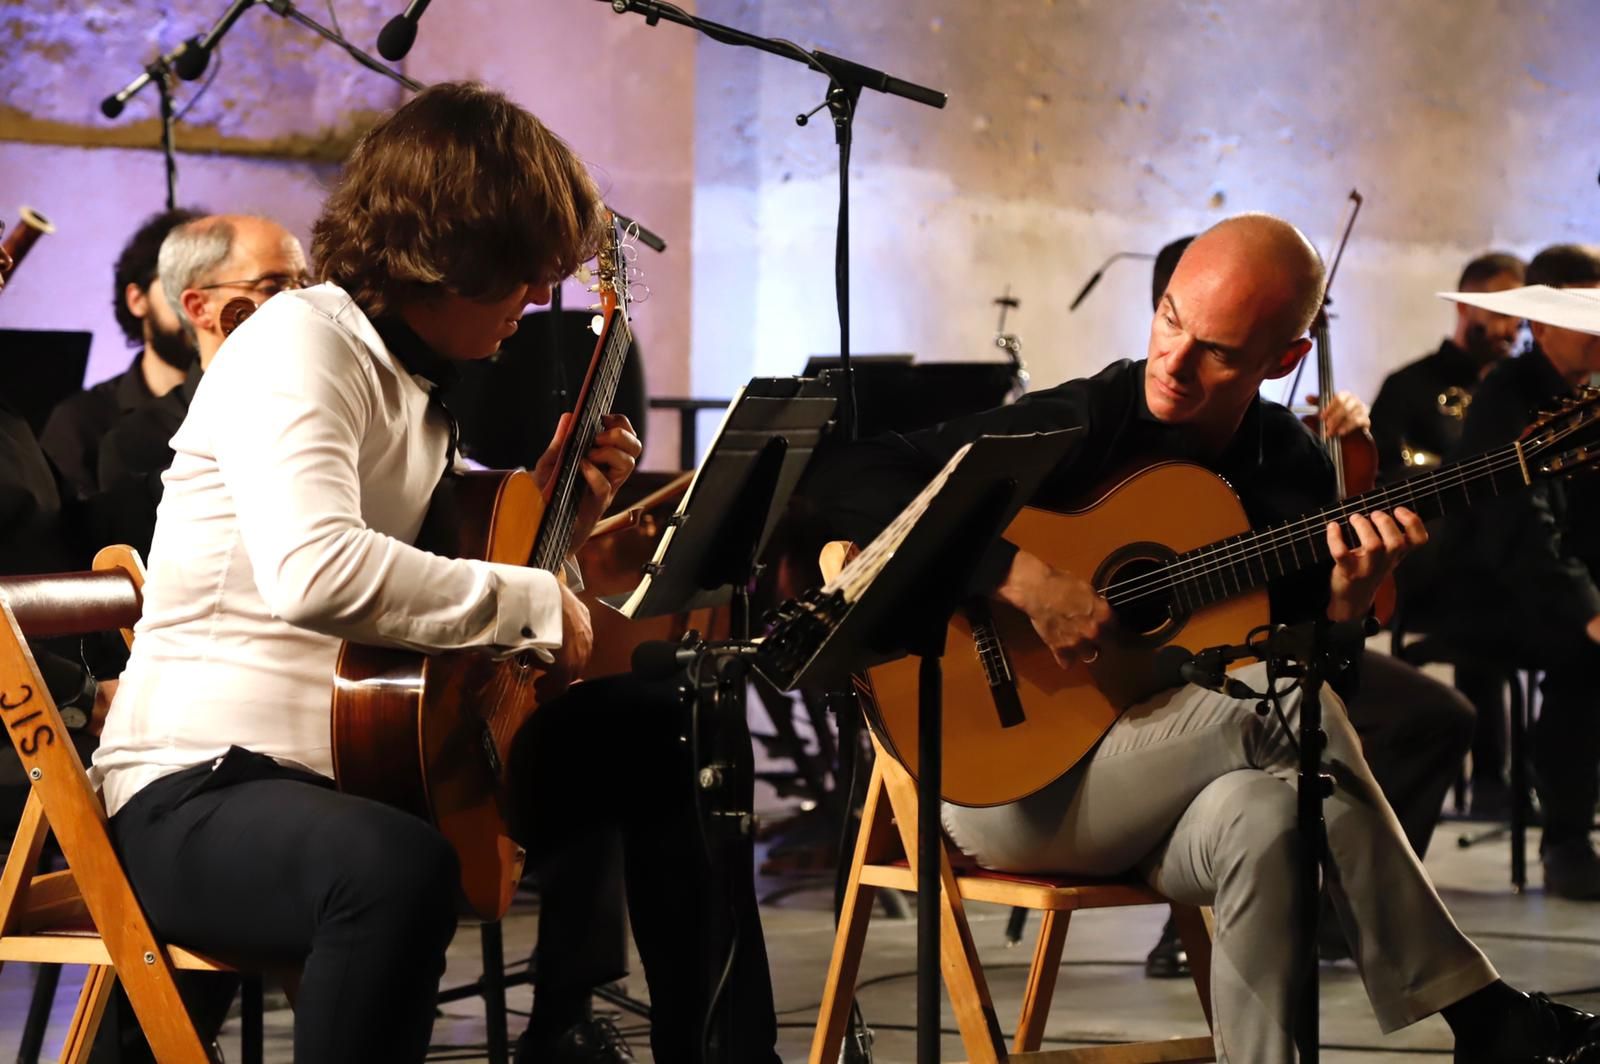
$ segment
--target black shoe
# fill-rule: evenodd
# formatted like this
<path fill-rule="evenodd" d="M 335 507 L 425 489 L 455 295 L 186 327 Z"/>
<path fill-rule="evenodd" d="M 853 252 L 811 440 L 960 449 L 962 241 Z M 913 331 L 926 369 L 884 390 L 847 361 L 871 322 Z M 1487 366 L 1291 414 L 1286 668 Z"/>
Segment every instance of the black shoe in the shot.
<path fill-rule="evenodd" d="M 1587 838 L 1577 839 L 1548 848 L 1542 856 L 1546 894 L 1573 900 L 1590 900 L 1600 898 L 1600 860 Z"/>
<path fill-rule="evenodd" d="M 536 1041 L 531 1036 L 531 1029 L 524 1032 L 517 1042 L 513 1056 L 514 1064 L 637 1064 L 625 1040 L 612 1021 L 606 1017 L 592 1017 L 570 1027 L 554 1040 Z"/>
<path fill-rule="evenodd" d="M 1188 957 L 1178 933 L 1174 919 L 1170 917 L 1164 927 L 1158 942 L 1148 955 L 1145 964 L 1145 973 L 1148 978 L 1167 979 L 1188 978 L 1191 974 Z"/>
<path fill-rule="evenodd" d="M 1508 1017 L 1488 1042 L 1470 1046 L 1457 1045 L 1454 1056 L 1455 1064 L 1592 1064 L 1600 1059 L 1600 1021 L 1592 1014 L 1555 1002 L 1541 992 L 1525 997 L 1525 1006 Z"/>

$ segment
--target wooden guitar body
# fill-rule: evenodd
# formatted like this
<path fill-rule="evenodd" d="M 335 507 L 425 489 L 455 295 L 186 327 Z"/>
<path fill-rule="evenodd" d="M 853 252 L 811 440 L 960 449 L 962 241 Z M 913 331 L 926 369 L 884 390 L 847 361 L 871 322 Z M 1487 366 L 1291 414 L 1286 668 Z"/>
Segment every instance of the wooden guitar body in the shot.
<path fill-rule="evenodd" d="M 1065 773 L 1086 755 L 1127 707 L 1155 693 L 1163 685 L 1153 677 L 1153 656 L 1161 647 L 1179 645 L 1191 651 L 1236 642 L 1270 617 L 1266 590 L 1256 589 L 1191 612 L 1159 610 L 1146 616 L 1118 616 L 1125 634 L 1102 642 L 1097 660 L 1063 669 L 1041 642 L 1025 615 L 998 602 L 978 607 L 991 615 L 960 614 L 950 627 L 943 662 L 944 761 L 943 787 L 946 800 L 969 806 L 995 806 L 1027 796 Z M 1119 479 L 1085 508 L 1063 514 L 1025 508 L 1006 530 L 1005 539 L 1054 566 L 1088 579 L 1098 588 L 1131 578 L 1172 556 L 1250 530 L 1242 505 L 1224 480 L 1196 465 L 1165 461 Z M 918 773 L 917 658 L 903 658 L 869 671 L 868 719 L 879 739 L 914 776 Z M 996 639 L 1012 678 L 992 687 Z"/>
<path fill-rule="evenodd" d="M 508 909 L 523 868 L 524 852 L 509 836 L 504 772 L 513 738 L 541 702 L 558 694 L 564 683 L 530 654 L 497 661 L 481 650 L 432 654 L 347 643 L 341 649 L 333 693 L 332 734 L 336 779 L 341 790 L 399 807 L 432 822 L 455 848 L 460 859 L 462 892 L 470 909 L 484 920 L 500 919 Z M 417 545 L 436 553 L 520 565 L 527 563 L 545 503 L 527 471 L 471 472 L 445 480 L 436 496 Z"/>

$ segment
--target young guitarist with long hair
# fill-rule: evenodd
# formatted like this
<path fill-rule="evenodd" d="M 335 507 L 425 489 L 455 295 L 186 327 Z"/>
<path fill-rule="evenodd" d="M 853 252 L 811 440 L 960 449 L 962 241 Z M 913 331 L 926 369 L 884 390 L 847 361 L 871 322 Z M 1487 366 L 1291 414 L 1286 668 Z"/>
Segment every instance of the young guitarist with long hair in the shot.
<path fill-rule="evenodd" d="M 422 1061 L 430 1037 L 435 994 L 457 918 L 458 856 L 431 825 L 405 812 L 335 790 L 330 745 L 330 689 L 341 640 L 427 651 L 466 649 L 533 655 L 574 676 L 588 658 L 592 634 L 586 609 L 552 571 L 431 555 L 413 546 L 435 487 L 456 459 L 453 423 L 439 399 L 458 361 L 490 357 L 524 312 L 598 249 L 607 224 L 597 188 L 572 151 L 533 116 L 497 93 L 473 85 L 445 84 L 426 90 L 374 127 L 357 145 L 313 230 L 317 286 L 274 295 L 226 342 L 207 373 L 178 434 L 159 511 L 137 639 L 95 759 L 116 844 L 153 926 L 168 940 L 215 954 L 302 961 L 293 1050 L 301 1064 Z M 540 708 L 516 759 L 539 778 L 512 779 L 533 864 L 542 868 L 597 830 L 623 833 L 637 936 L 653 994 L 659 989 L 658 1060 L 695 1060 L 699 974 L 711 936 L 682 900 L 694 894 L 700 869 L 686 759 L 672 713 L 651 713 L 614 688 L 615 699 L 567 699 Z M 582 542 L 641 452 L 627 419 L 607 415 L 583 459 L 575 544 Z M 770 982 L 758 941 L 736 979 L 766 991 L 750 1043 L 728 1059 L 773 1060 Z M 624 1059 L 627 1050 L 550 1037 L 523 1046 L 525 1061 Z"/>
<path fill-rule="evenodd" d="M 1245 215 L 1219 223 L 1187 248 L 1158 304 L 1145 361 L 1122 361 L 1004 407 L 904 437 L 889 436 L 844 448 L 812 473 L 808 494 L 834 514 L 836 533 L 865 543 L 959 446 L 977 437 L 1082 426 L 1081 443 L 1049 477 L 1034 504 L 1055 509 L 1079 507 L 1097 485 L 1135 463 L 1178 458 L 1223 474 L 1257 528 L 1322 510 L 1334 503 L 1334 477 L 1320 446 L 1289 411 L 1258 396 L 1262 382 L 1289 374 L 1311 345 L 1305 334 L 1322 299 L 1324 268 L 1300 231 L 1269 215 Z M 1186 684 L 1130 706 L 1078 764 L 1028 798 L 987 808 L 946 806 L 945 825 L 955 842 L 986 866 L 1004 871 L 1140 877 L 1171 899 L 1215 907 L 1212 985 L 1218 1061 L 1292 1062 L 1296 942 L 1296 755 L 1291 732 L 1247 701 Z M 1455 1060 L 1521 1064 L 1563 1058 L 1595 1037 L 1594 1017 L 1508 987 L 1447 913 L 1373 778 L 1336 694 L 1325 693 L 1326 760 L 1338 784 L 1325 806 L 1329 856 L 1328 888 L 1380 1025 L 1388 1032 L 1441 1012 L 1456 1036 Z M 1117 630 L 1112 608 L 1085 573 L 1058 570 L 1033 554 L 1002 543 L 983 559 L 974 589 L 1022 612 L 1061 667 L 1096 661 Z M 1336 524 L 1326 529 L 1330 563 L 1269 581 L 1272 619 L 1279 622 L 1359 619 L 1398 558 L 1427 538 L 1421 519 L 1408 509 L 1352 517 L 1357 545 L 1347 545 Z M 1148 514 L 1148 526 L 1128 528 L 1125 543 L 1147 539 L 1165 515 Z M 1263 687 L 1264 665 L 1233 674 L 1257 690 Z M 1297 727 L 1296 694 L 1283 699 L 1289 729 Z"/>

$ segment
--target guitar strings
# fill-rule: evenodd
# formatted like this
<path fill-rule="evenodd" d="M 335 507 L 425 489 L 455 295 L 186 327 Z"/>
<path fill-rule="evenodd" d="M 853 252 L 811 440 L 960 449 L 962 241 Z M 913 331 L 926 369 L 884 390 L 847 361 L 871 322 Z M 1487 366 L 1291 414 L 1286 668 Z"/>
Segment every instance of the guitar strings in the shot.
<path fill-rule="evenodd" d="M 1354 497 L 1315 515 L 1256 532 L 1243 534 L 1243 539 L 1217 544 L 1183 555 L 1159 569 L 1109 586 L 1100 592 L 1109 599 L 1116 594 L 1123 605 L 1158 591 L 1170 590 L 1174 583 L 1197 581 L 1236 567 L 1256 556 L 1266 572 L 1265 553 L 1268 549 L 1278 552 L 1287 544 L 1298 561 L 1297 541 L 1305 545 L 1315 561 L 1328 552 L 1326 541 L 1320 534 L 1331 520 L 1347 521 L 1350 516 L 1378 509 L 1390 509 L 1393 502 L 1415 502 L 1429 495 L 1437 497 L 1444 491 L 1517 467 L 1520 463 L 1513 448 L 1509 455 L 1489 454 L 1451 467 L 1449 474 L 1427 479 L 1427 487 L 1407 481 Z"/>
<path fill-rule="evenodd" d="M 1486 452 L 1433 474 L 1416 477 L 1342 501 L 1338 506 L 1314 516 L 1296 520 L 1253 533 L 1245 533 L 1233 543 L 1214 544 L 1182 556 L 1157 572 L 1144 574 L 1107 588 L 1106 593 L 1119 587 L 1125 591 L 1143 583 L 1158 581 L 1172 572 L 1182 573 L 1177 580 L 1192 580 L 1236 565 L 1240 558 L 1263 551 L 1267 545 L 1278 551 L 1286 540 L 1293 550 L 1293 539 L 1307 539 L 1314 555 L 1326 551 L 1325 540 L 1314 535 L 1331 519 L 1326 516 L 1337 511 L 1339 519 L 1347 520 L 1352 514 L 1387 506 L 1395 500 L 1415 502 L 1429 494 L 1439 499 L 1443 511 L 1442 491 L 1461 486 L 1471 480 L 1494 476 L 1550 450 L 1570 436 L 1592 425 L 1596 415 L 1573 417 L 1567 411 L 1565 424 L 1547 425 L 1524 442 L 1520 458 L 1515 443 L 1499 451 Z M 1594 405 L 1592 400 L 1573 409 L 1578 410 Z"/>
<path fill-rule="evenodd" d="M 1277 552 L 1286 540 L 1293 552 L 1295 538 L 1306 540 L 1314 559 L 1327 552 L 1325 540 L 1316 536 L 1335 512 L 1340 520 L 1371 509 L 1389 508 L 1391 501 L 1409 501 L 1414 503 L 1430 494 L 1438 499 L 1443 513 L 1442 490 L 1461 486 L 1472 480 L 1494 476 L 1524 462 L 1527 457 L 1544 453 L 1567 437 L 1585 428 L 1594 418 L 1572 418 L 1568 424 L 1551 427 L 1547 438 L 1529 437 L 1519 458 L 1515 444 L 1501 451 L 1486 452 L 1433 474 L 1413 478 L 1342 501 L 1339 505 L 1314 516 L 1293 521 L 1254 533 L 1245 533 L 1233 542 L 1224 541 L 1182 556 L 1159 571 L 1142 575 L 1110 587 L 1128 590 L 1142 581 L 1158 580 L 1171 573 L 1183 574 L 1176 579 L 1193 581 L 1236 566 L 1242 558 L 1247 563 L 1251 554 L 1262 554 L 1268 545 Z M 1158 589 L 1146 589 L 1131 597 L 1137 598 Z"/>
<path fill-rule="evenodd" d="M 1424 493 L 1409 482 L 1357 496 L 1310 517 L 1298 519 L 1254 533 L 1245 533 L 1243 539 L 1209 546 L 1179 557 L 1160 570 L 1109 586 L 1104 593 L 1117 591 L 1136 598 L 1155 590 L 1166 590 L 1149 586 L 1175 574 L 1177 580 L 1194 582 L 1232 567 L 1254 555 L 1263 555 L 1268 547 L 1279 552 L 1286 543 L 1297 556 L 1296 541 L 1304 543 L 1315 560 L 1327 551 L 1323 531 L 1330 520 L 1346 519 L 1354 514 L 1385 507 L 1374 504 L 1408 500 L 1414 503 L 1428 493 L 1438 497 L 1440 492 L 1511 468 L 1517 464 L 1515 457 L 1505 460 L 1499 456 L 1485 455 L 1451 468 L 1449 475 L 1428 480 L 1433 489 Z"/>
<path fill-rule="evenodd" d="M 631 336 L 631 331 L 619 303 L 593 385 L 580 404 L 580 419 L 569 438 L 574 441 L 593 438 L 614 396 Z M 552 504 L 541 524 L 541 536 L 534 560 L 534 566 L 552 570 L 561 563 L 570 549 L 578 496 L 577 489 L 581 473 L 581 457 L 575 456 L 560 471 Z M 547 537 L 543 532 L 544 528 L 550 530 Z"/>

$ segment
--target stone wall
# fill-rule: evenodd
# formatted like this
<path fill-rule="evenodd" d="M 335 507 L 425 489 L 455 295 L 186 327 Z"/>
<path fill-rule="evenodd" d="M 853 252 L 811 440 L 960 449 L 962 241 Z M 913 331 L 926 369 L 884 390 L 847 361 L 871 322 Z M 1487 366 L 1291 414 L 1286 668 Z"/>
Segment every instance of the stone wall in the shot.
<path fill-rule="evenodd" d="M 1385 371 L 1435 345 L 1452 316 L 1430 293 L 1450 287 L 1466 258 L 1491 245 L 1527 253 L 1556 240 L 1600 240 L 1600 67 L 1589 56 L 1600 33 L 1600 6 L 1568 0 L 861 0 L 700 0 L 704 16 L 852 57 L 951 94 L 942 112 L 869 92 L 861 103 L 853 164 L 854 348 L 948 359 L 993 357 L 994 299 L 1009 285 L 1023 305 L 1011 322 L 1039 384 L 1145 350 L 1148 264 L 1119 262 L 1076 314 L 1065 307 L 1087 276 L 1114 250 L 1149 250 L 1237 210 L 1264 209 L 1291 217 L 1323 245 L 1332 238 L 1352 186 L 1368 200 L 1334 293 L 1340 383 L 1371 397 Z M 837 350 L 831 258 L 838 178 L 832 131 L 824 116 L 800 129 L 793 118 L 822 100 L 823 80 L 794 63 L 720 44 L 585 0 L 450 0 L 429 10 L 405 71 L 420 79 L 483 78 L 543 115 L 593 163 L 614 203 L 664 234 L 672 250 L 641 257 L 652 297 L 636 314 L 656 394 L 726 395 L 751 372 L 794 372 L 808 353 Z M 96 107 L 158 50 L 207 27 L 225 6 L 222 0 L 12 1 L 0 6 L 0 212 L 25 202 L 52 216 L 62 231 L 41 244 L 0 303 L 0 325 L 96 330 L 91 380 L 115 372 L 127 358 L 110 316 L 109 265 L 124 237 L 163 197 L 153 93 L 141 96 L 113 123 Z M 259 6 L 228 35 L 214 83 L 180 126 L 180 201 L 275 215 L 304 236 L 335 165 L 355 134 L 403 92 Z M 331 0 L 343 30 L 364 47 L 404 4 L 384 0 Z M 658 419 L 652 464 L 671 464 L 671 421 Z M 305 2 L 307 14 L 327 21 L 328 5 Z"/>

